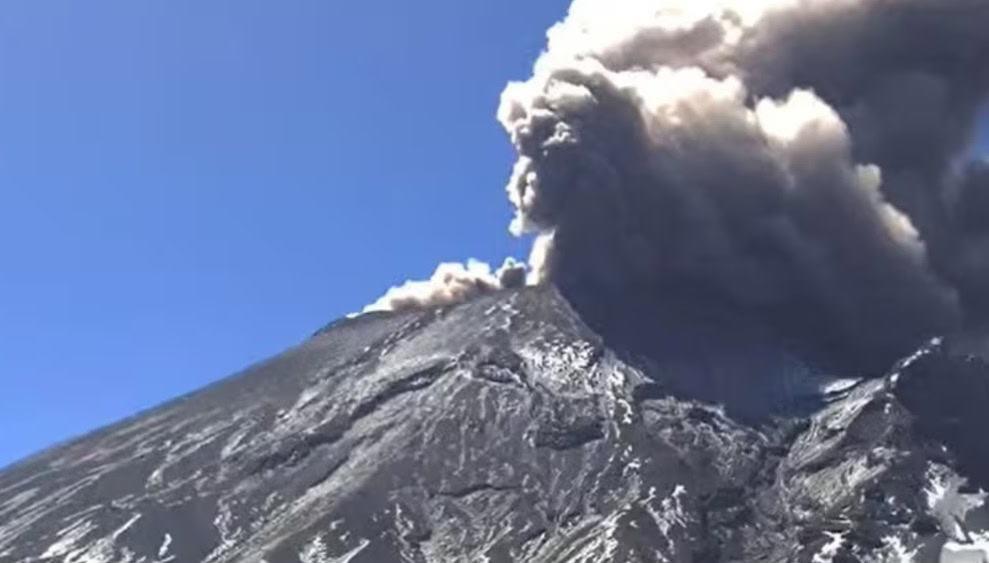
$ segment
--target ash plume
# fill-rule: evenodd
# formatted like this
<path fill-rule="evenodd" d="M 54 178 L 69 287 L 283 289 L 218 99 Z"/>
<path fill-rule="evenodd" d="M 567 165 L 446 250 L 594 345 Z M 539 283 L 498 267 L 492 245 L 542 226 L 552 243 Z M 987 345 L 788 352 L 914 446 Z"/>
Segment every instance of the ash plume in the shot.
<path fill-rule="evenodd" d="M 948 275 L 957 283 L 962 294 L 967 296 L 966 308 L 971 321 L 983 324 L 989 319 L 989 161 L 977 161 L 968 164 L 956 180 L 955 185 L 949 185 L 948 204 L 948 234 L 944 236 L 947 242 L 943 244 L 944 261 L 950 270 Z"/>
<path fill-rule="evenodd" d="M 548 32 L 549 43 L 528 81 L 508 85 L 497 113 L 519 155 L 507 191 L 516 211 L 512 233 L 537 233 L 544 242 L 529 264 L 536 277 L 575 293 L 622 295 L 631 289 L 660 296 L 671 287 L 689 287 L 785 327 L 800 325 L 845 356 L 886 362 L 930 335 L 957 327 L 987 292 L 985 172 L 960 165 L 989 85 L 989 1 L 970 0 L 646 0 L 617 3 L 594 0 L 574 0 L 567 17 Z M 966 198 L 977 203 L 951 206 L 952 189 Z"/>
<path fill-rule="evenodd" d="M 981 0 L 574 0 L 565 18 L 548 31 L 548 46 L 535 63 L 531 79 L 507 85 L 497 114 L 519 155 L 506 190 L 516 213 L 509 230 L 517 236 L 535 235 L 527 274 L 515 262 L 501 275 L 482 265 L 441 265 L 432 279 L 395 288 L 368 309 L 395 309 L 451 303 L 513 283 L 554 283 L 574 300 L 607 310 L 615 300 L 680 298 L 685 287 L 692 298 L 726 304 L 785 333 L 801 333 L 853 366 L 882 366 L 930 336 L 982 318 L 989 309 L 989 175 L 986 164 L 964 162 L 989 88 L 989 2 Z"/>

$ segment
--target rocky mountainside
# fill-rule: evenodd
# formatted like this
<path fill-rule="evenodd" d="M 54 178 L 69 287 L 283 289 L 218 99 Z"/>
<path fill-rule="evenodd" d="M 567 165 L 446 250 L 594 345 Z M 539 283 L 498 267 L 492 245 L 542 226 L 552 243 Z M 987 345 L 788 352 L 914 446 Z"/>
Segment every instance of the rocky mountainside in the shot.
<path fill-rule="evenodd" d="M 590 330 L 555 289 L 543 287 L 498 292 L 457 306 L 412 312 L 368 315 L 332 324 L 299 347 L 204 390 L 22 461 L 0 472 L 0 562 L 122 562 L 535 562 L 740 561 L 813 562 L 986 562 L 989 552 L 989 511 L 982 488 L 989 488 L 989 368 L 972 341 L 934 341 L 881 377 L 860 380 L 828 377 L 760 338 L 715 339 L 702 353 L 678 354 L 683 344 L 719 328 L 671 325 L 649 359 L 621 350 Z"/>

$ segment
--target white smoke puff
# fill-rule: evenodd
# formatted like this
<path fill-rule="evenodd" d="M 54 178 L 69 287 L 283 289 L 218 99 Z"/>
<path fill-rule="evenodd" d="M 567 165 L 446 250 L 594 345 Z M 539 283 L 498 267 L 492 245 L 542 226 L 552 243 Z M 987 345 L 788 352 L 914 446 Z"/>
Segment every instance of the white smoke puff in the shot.
<path fill-rule="evenodd" d="M 553 232 L 546 232 L 538 235 L 533 242 L 528 261 L 529 263 L 529 269 L 526 282 L 530 285 L 537 285 L 545 283 L 549 280 L 549 258 L 553 251 Z"/>
<path fill-rule="evenodd" d="M 396 311 L 434 307 L 459 303 L 479 295 L 505 288 L 519 287 L 525 284 L 526 270 L 525 265 L 509 257 L 495 273 L 487 263 L 474 259 L 469 259 L 466 264 L 456 263 L 441 263 L 429 279 L 422 281 L 409 280 L 402 285 L 389 289 L 385 295 L 363 309 L 364 313 L 376 311 Z"/>
<path fill-rule="evenodd" d="M 971 124 L 972 100 L 984 95 L 989 71 L 960 73 L 988 51 L 989 4 L 981 0 L 632 0 L 617 4 L 600 0 L 575 0 L 566 19 L 549 31 L 549 47 L 535 65 L 532 79 L 506 87 L 498 115 L 520 155 L 507 188 L 516 211 L 512 233 L 536 233 L 544 243 L 531 257 L 532 277 L 597 293 L 604 286 L 621 295 L 623 287 L 665 287 L 675 283 L 711 288 L 743 306 L 794 319 L 812 318 L 843 345 L 874 356 L 895 355 L 930 333 L 956 325 L 959 314 L 956 292 L 932 270 L 927 248 L 912 218 L 888 200 L 887 186 L 900 198 L 930 177 L 936 189 L 954 139 Z M 922 147 L 884 149 L 910 141 Z M 932 111 L 944 119 L 916 120 Z M 901 108 L 902 116 L 888 116 L 890 106 Z M 920 217 L 926 227 L 937 212 Z M 921 152 L 922 159 L 901 156 Z"/>

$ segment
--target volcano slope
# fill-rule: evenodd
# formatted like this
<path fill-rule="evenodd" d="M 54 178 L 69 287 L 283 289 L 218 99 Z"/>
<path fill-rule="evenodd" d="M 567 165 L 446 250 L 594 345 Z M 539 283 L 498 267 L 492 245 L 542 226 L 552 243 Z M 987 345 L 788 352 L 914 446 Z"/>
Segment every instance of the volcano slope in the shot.
<path fill-rule="evenodd" d="M 456 306 L 409 312 L 366 315 L 332 324 L 301 345 L 225 381 L 23 461 L 0 472 L 0 560 L 7 562 L 408 562 L 775 561 L 983 561 L 989 517 L 981 490 L 989 479 L 989 443 L 979 429 L 989 428 L 989 370 L 970 342 L 934 341 L 881 377 L 860 380 L 827 378 L 765 342 L 723 347 L 715 342 L 692 360 L 636 357 L 617 352 L 586 326 L 552 286 L 496 292 Z"/>

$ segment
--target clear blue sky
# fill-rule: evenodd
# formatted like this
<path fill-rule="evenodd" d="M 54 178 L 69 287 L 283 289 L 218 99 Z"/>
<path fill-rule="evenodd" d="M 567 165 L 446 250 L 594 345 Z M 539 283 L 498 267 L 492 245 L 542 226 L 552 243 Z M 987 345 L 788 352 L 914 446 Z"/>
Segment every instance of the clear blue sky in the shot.
<path fill-rule="evenodd" d="M 525 245 L 506 234 L 510 211 L 503 190 L 514 155 L 493 115 L 505 81 L 526 77 L 544 42 L 545 29 L 565 12 L 567 0 L 428 1 L 220 0 L 6 0 L 0 15 L 0 466 L 39 449 L 196 388 L 297 343 L 326 322 L 360 308 L 397 281 L 428 275 L 439 260 L 525 255 Z"/>
<path fill-rule="evenodd" d="M 437 261 L 475 257 L 496 261 L 507 255 L 525 256 L 527 245 L 506 234 L 510 211 L 503 190 L 514 155 L 493 116 L 505 81 L 525 77 L 544 42 L 544 30 L 564 13 L 569 0 L 363 0 L 6 0 L 0 15 L 0 465 L 205 384 L 297 343 L 318 327 L 373 300 L 390 285 L 429 274 Z"/>

